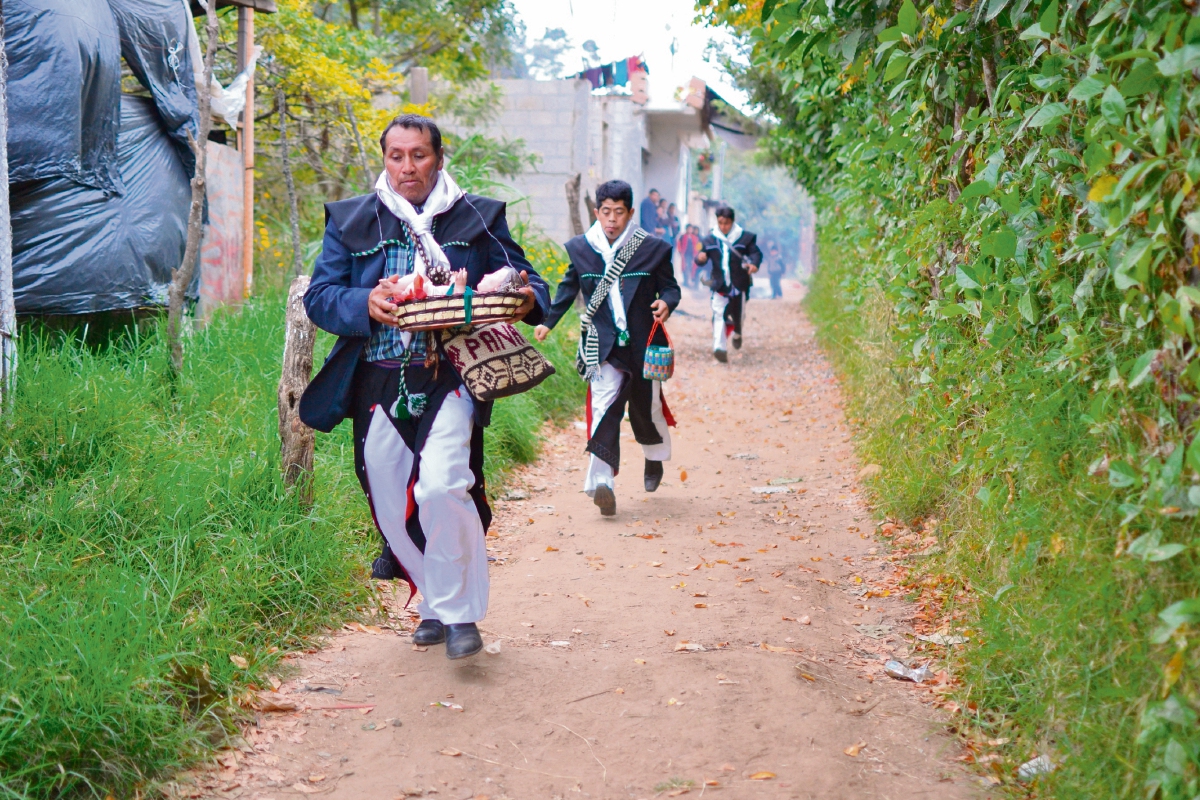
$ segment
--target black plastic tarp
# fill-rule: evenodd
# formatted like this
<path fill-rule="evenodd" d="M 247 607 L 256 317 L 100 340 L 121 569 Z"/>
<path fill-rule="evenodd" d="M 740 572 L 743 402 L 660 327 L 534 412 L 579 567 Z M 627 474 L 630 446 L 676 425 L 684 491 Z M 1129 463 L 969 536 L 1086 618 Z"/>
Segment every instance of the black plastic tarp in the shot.
<path fill-rule="evenodd" d="M 8 83 L 10 184 L 14 243 L 14 293 L 18 314 L 76 314 L 132 308 L 161 302 L 170 270 L 178 266 L 184 250 L 192 161 L 186 145 L 187 129 L 197 130 L 196 92 L 187 39 L 190 20 L 182 0 L 50 0 L 48 0 L 4 0 L 5 46 L 10 62 Z M 121 95 L 121 56 L 154 99 Z"/>
<path fill-rule="evenodd" d="M 120 136 L 117 149 L 123 193 L 116 195 L 59 177 L 13 185 L 11 199 L 14 251 L 14 299 L 19 314 L 76 314 L 132 308 L 164 303 L 171 270 L 179 266 L 184 251 L 190 195 L 190 183 L 177 151 L 149 99 L 125 95 L 121 100 Z"/>

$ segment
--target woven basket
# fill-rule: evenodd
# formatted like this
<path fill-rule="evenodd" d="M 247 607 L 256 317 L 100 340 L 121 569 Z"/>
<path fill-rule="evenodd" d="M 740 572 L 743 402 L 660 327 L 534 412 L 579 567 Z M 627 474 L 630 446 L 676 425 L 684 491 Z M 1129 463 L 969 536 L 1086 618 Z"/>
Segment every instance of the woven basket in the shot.
<path fill-rule="evenodd" d="M 515 292 L 492 292 L 461 295 L 440 296 L 402 302 L 393 314 L 397 318 L 400 330 L 417 331 L 451 328 L 469 324 L 479 325 L 511 320 L 525 301 L 525 295 Z"/>

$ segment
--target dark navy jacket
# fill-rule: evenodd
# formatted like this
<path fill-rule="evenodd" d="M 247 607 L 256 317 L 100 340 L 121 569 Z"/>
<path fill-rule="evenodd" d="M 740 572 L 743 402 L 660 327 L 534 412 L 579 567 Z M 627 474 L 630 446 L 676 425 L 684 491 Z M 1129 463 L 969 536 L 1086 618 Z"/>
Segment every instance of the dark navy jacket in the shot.
<path fill-rule="evenodd" d="M 299 413 L 304 424 L 327 433 L 349 414 L 353 377 L 365 343 L 380 324 L 369 317 L 368 297 L 383 275 L 385 263 L 384 245 L 390 240 L 403 240 L 402 223 L 372 194 L 326 204 L 326 225 L 322 252 L 315 262 L 311 281 L 304 298 L 305 311 L 316 326 L 339 337 L 324 364 L 301 398 Z M 455 270 L 467 269 L 469 286 L 476 287 L 484 275 L 507 266 L 526 271 L 538 302 L 524 320 L 528 325 L 539 325 L 549 309 L 549 288 L 536 272 L 510 234 L 503 202 L 468 194 L 435 220 L 432 232 Z M 476 414 L 482 424 L 487 425 L 489 403 Z"/>
<path fill-rule="evenodd" d="M 744 231 L 738 239 L 730 248 L 729 268 L 731 281 L 734 287 L 744 294 L 748 292 L 753 284 L 752 276 L 746 269 L 747 264 L 757 266 L 761 264 L 763 255 L 757 244 L 756 234 Z M 729 287 L 725 285 L 724 273 L 721 267 L 721 243 L 711 233 L 701 240 L 702 251 L 709 257 L 706 265 L 711 267 L 711 287 L 713 291 L 723 295 L 729 294 Z"/>
<path fill-rule="evenodd" d="M 671 246 L 663 239 L 651 235 L 646 237 L 626 265 L 619 282 L 621 295 L 625 304 L 627 328 L 630 335 L 630 346 L 635 363 L 641 363 L 653 323 L 653 316 L 649 306 L 657 299 L 664 300 L 672 312 L 680 302 L 681 290 L 674 276 Z M 544 324 L 553 329 L 580 293 L 585 302 L 589 301 L 603 275 L 605 267 L 602 257 L 593 249 L 584 236 L 576 236 L 564 245 L 570 259 L 570 265 L 557 289 L 555 298 Z M 605 361 L 615 344 L 617 335 L 611 307 L 607 298 L 597 311 L 594 320 L 597 329 L 600 361 Z"/>

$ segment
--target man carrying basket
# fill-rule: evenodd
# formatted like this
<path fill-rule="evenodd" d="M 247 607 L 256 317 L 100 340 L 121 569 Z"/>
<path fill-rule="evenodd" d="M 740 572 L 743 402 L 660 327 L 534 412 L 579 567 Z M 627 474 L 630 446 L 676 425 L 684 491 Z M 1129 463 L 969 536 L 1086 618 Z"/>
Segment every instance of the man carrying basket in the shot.
<path fill-rule="evenodd" d="M 445 643 L 449 659 L 474 655 L 484 646 L 476 624 L 486 614 L 489 588 L 485 534 L 491 518 L 483 478 L 483 429 L 489 422 L 491 402 L 474 398 L 443 347 L 439 330 L 400 329 L 395 315 L 403 310 L 395 300 L 405 294 L 447 296 L 455 292 L 453 278 L 459 277 L 459 294 L 440 302 L 466 310 L 483 276 L 503 270 L 513 276 L 511 321 L 541 322 L 549 305 L 549 291 L 509 233 L 503 202 L 464 193 L 443 169 L 443 149 L 438 125 L 424 116 L 405 114 L 391 121 L 380 138 L 385 167 L 372 194 L 327 204 L 324 242 L 303 304 L 315 325 L 339 337 L 326 361 L 301 398 L 300 415 L 305 424 L 328 433 L 347 416 L 353 420 L 356 471 L 384 541 L 383 552 L 373 565 L 373 578 L 405 580 L 423 595 L 419 610 L 423 620 L 413 636 L 414 644 Z"/>
<path fill-rule="evenodd" d="M 670 425 L 675 424 L 661 391 L 661 381 L 669 376 L 672 357 L 663 324 L 682 297 L 672 266 L 672 248 L 665 240 L 652 236 L 632 222 L 633 193 L 629 184 L 615 179 L 597 187 L 597 220 L 584 235 L 571 238 L 565 246 L 571 262 L 548 313 L 534 335 L 542 342 L 580 294 L 588 302 L 581 317 L 582 329 L 576 367 L 588 384 L 587 426 L 589 439 L 586 449 L 591 455 L 583 487 L 606 517 L 615 514 L 614 478 L 619 469 L 620 424 L 628 403 L 631 426 L 645 457 L 644 486 L 649 493 L 657 489 L 664 473 L 662 462 L 671 459 Z"/>

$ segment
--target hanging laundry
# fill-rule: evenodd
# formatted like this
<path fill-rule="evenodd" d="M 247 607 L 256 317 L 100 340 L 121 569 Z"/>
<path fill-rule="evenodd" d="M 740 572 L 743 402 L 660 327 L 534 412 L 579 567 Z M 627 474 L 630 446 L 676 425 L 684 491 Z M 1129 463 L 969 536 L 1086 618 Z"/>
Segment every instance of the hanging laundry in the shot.
<path fill-rule="evenodd" d="M 614 76 L 615 84 L 619 86 L 625 85 L 628 81 L 629 76 L 628 61 L 623 61 L 615 62 L 614 67 Z"/>
<path fill-rule="evenodd" d="M 574 77 L 588 80 L 593 89 L 605 88 L 622 87 L 629 85 L 631 76 L 639 72 L 648 74 L 649 70 L 642 56 L 634 56 L 625 59 L 591 68 L 576 74 Z"/>

